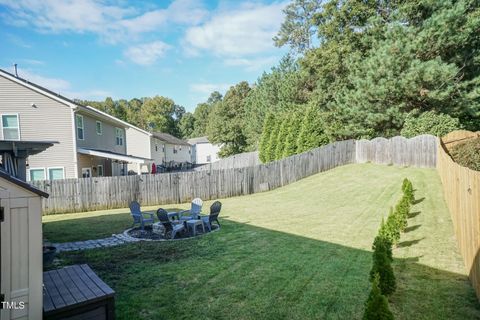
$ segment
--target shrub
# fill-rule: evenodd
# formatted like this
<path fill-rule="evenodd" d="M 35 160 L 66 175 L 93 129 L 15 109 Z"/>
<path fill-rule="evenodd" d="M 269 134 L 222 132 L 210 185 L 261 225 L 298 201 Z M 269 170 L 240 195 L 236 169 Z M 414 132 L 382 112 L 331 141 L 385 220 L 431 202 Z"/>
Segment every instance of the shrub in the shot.
<path fill-rule="evenodd" d="M 384 251 L 391 262 L 392 260 L 393 262 L 392 247 L 392 243 L 385 237 L 379 234 L 375 237 L 372 248 L 375 251 Z"/>
<path fill-rule="evenodd" d="M 394 210 L 390 209 L 390 213 L 387 218 L 386 222 L 384 224 L 381 228 L 380 234 L 390 241 L 393 244 L 399 243 L 398 242 L 400 238 L 400 230 L 397 217 L 393 211 Z"/>
<path fill-rule="evenodd" d="M 410 203 L 408 198 L 404 196 L 398 204 L 396 205 L 394 213 L 397 228 L 401 231 L 404 231 L 407 226 Z"/>
<path fill-rule="evenodd" d="M 387 295 L 392 294 L 395 290 L 396 286 L 396 282 L 395 278 L 391 264 L 392 260 L 391 251 L 391 247 L 389 248 L 386 242 L 381 241 L 383 240 L 378 239 L 377 245 L 375 247 L 373 254 L 373 265 L 370 274 L 370 279 L 372 282 L 376 274 L 380 275 L 379 276 L 379 286 L 381 290 L 382 294 Z"/>
<path fill-rule="evenodd" d="M 406 178 L 405 178 L 402 185 L 402 190 L 404 194 L 404 197 L 407 197 L 409 203 L 413 204 L 413 203 L 415 199 L 414 195 L 413 184 Z"/>
<path fill-rule="evenodd" d="M 480 138 L 476 138 L 467 141 L 463 143 L 457 145 L 453 147 L 450 153 L 455 162 L 465 167 L 467 167 L 473 170 L 480 171 Z"/>
<path fill-rule="evenodd" d="M 380 279 L 378 274 L 373 275 L 372 288 L 370 293 L 365 305 L 365 311 L 363 316 L 363 320 L 393 320 L 394 318 L 392 313 L 389 308 L 388 300 L 385 296 L 381 294 L 379 283 Z"/>
<path fill-rule="evenodd" d="M 450 116 L 446 114 L 436 113 L 433 111 L 429 111 L 419 114 L 417 113 L 409 113 L 406 118 L 403 127 L 401 131 L 401 135 L 410 138 L 422 134 L 429 134 L 437 136 L 443 136 L 452 131 L 457 130 L 462 128 L 459 119 Z"/>

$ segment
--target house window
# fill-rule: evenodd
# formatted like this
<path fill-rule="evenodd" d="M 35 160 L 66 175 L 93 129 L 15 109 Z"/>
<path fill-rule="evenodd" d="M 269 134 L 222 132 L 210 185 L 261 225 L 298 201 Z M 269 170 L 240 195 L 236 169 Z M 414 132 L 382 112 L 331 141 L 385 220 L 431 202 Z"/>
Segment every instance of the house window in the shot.
<path fill-rule="evenodd" d="M 173 153 L 176 154 L 177 152 L 177 147 L 175 144 L 173 147 Z"/>
<path fill-rule="evenodd" d="M 211 157 L 209 154 L 206 158 L 206 160 L 207 162 L 211 162 Z"/>
<path fill-rule="evenodd" d="M 77 138 L 80 140 L 84 140 L 84 120 L 82 115 L 76 115 L 76 122 L 77 134 Z"/>
<path fill-rule="evenodd" d="M 31 168 L 33 169 L 29 169 L 29 177 L 30 181 L 46 180 L 45 179 L 45 169 L 43 168 Z"/>
<path fill-rule="evenodd" d="M 97 174 L 99 177 L 103 177 L 104 175 L 103 165 L 98 165 L 97 168 Z"/>
<path fill-rule="evenodd" d="M 180 144 L 179 148 L 180 152 L 182 150 L 182 146 Z"/>
<path fill-rule="evenodd" d="M 19 123 L 18 115 L 14 114 L 16 115 L 2 115 L 2 123 L 3 139 L 6 140 L 20 140 Z"/>
<path fill-rule="evenodd" d="M 103 126 L 101 121 L 96 121 L 96 131 L 97 135 L 102 135 L 103 133 Z"/>
<path fill-rule="evenodd" d="M 123 129 L 119 128 L 116 128 L 116 145 L 121 146 L 123 146 L 124 142 L 124 133 Z"/>
<path fill-rule="evenodd" d="M 51 180 L 64 179 L 64 168 L 58 167 L 60 168 L 48 168 L 48 179 Z"/>
<path fill-rule="evenodd" d="M 155 145 L 155 151 L 158 151 L 158 145 Z"/>
<path fill-rule="evenodd" d="M 82 177 L 85 178 L 90 178 L 92 175 L 91 168 L 82 168 Z"/>
<path fill-rule="evenodd" d="M 162 147 L 162 152 L 165 153 L 165 144 L 163 144 Z"/>

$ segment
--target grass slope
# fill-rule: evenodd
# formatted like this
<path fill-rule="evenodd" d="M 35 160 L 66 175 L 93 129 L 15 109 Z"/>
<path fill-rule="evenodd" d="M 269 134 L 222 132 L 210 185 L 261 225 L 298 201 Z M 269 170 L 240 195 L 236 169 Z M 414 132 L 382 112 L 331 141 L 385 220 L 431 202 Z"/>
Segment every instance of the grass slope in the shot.
<path fill-rule="evenodd" d="M 223 199 L 222 229 L 218 232 L 191 240 L 157 243 L 138 243 L 114 248 L 62 254 L 62 264 L 88 263 L 117 291 L 116 306 L 118 319 L 220 319 L 224 318 L 247 319 L 361 319 L 363 312 L 363 305 L 369 291 L 368 273 L 371 266 L 371 245 L 382 218 L 401 196 L 400 187 L 404 177 L 411 179 L 414 185 L 418 202 L 413 208 L 414 214 L 409 220 L 409 227 L 394 252 L 394 268 L 398 284 L 397 292 L 391 297 L 391 307 L 397 319 L 469 319 L 480 318 L 480 308 L 463 266 L 455 241 L 452 224 L 442 196 L 441 184 L 435 170 L 363 164 L 345 166 L 307 178 L 286 187 L 269 192 L 234 198 Z M 49 216 L 44 218 L 46 235 L 52 242 L 101 237 L 120 231 L 131 223 L 127 210 L 112 210 L 87 213 Z"/>

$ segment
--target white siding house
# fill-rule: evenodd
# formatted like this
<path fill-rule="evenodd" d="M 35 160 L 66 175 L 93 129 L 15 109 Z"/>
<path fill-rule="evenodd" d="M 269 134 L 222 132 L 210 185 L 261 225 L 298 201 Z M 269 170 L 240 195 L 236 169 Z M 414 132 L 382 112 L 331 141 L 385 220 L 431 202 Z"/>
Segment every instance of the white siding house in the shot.
<path fill-rule="evenodd" d="M 192 146 L 192 155 L 193 163 L 198 164 L 204 164 L 216 162 L 220 159 L 218 154 L 222 146 L 211 144 L 207 137 L 197 137 L 199 138 L 194 138 L 187 140 Z"/>

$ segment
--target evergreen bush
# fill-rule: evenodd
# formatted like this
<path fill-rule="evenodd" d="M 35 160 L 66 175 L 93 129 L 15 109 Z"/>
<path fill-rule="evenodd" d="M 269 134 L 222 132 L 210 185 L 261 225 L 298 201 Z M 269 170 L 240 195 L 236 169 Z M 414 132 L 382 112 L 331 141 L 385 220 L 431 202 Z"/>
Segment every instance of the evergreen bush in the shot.
<path fill-rule="evenodd" d="M 363 320 L 393 320 L 394 316 L 390 310 L 387 298 L 382 294 L 379 286 L 380 278 L 378 274 L 374 274 L 373 278 L 371 291 L 365 305 L 365 311 L 363 316 Z"/>
<path fill-rule="evenodd" d="M 396 282 L 392 266 L 391 267 L 392 259 L 391 247 L 387 246 L 387 242 L 384 242 L 380 237 L 374 247 L 373 258 L 373 264 L 372 268 L 370 272 L 370 280 L 372 281 L 377 273 L 379 276 L 379 286 L 383 295 L 390 295 L 395 291 L 396 287 Z"/>

